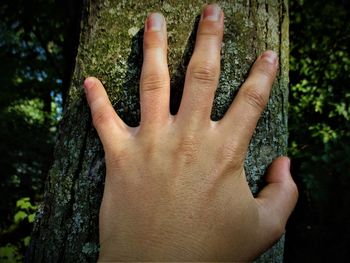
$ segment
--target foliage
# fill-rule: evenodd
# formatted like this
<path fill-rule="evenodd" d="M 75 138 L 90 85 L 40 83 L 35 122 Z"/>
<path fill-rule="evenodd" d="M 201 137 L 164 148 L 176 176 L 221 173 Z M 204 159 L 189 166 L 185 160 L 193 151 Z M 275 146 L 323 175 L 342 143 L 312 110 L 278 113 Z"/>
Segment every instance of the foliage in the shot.
<path fill-rule="evenodd" d="M 69 1 L 41 0 L 27 1 L 23 0 L 17 1 L 4 0 L 1 5 L 0 14 L 0 79 L 1 85 L 0 108 L 0 164 L 2 177 L 0 183 L 1 188 L 0 197 L 0 261 L 4 262 L 4 254 L 11 254 L 13 258 L 8 258 L 6 262 L 20 260 L 28 243 L 34 217 L 35 204 L 42 200 L 44 181 L 51 163 L 55 138 L 58 124 L 62 114 L 62 107 L 64 96 L 65 79 L 70 69 L 67 57 L 70 41 L 67 42 L 69 25 Z"/>
<path fill-rule="evenodd" d="M 347 212 L 350 202 L 350 164 L 348 160 L 350 151 L 350 53 L 350 18 L 349 2 L 336 0 L 328 1 L 309 1 L 293 0 L 291 4 L 291 26 L 290 95 L 290 153 L 294 161 L 293 169 L 301 191 L 301 198 L 289 231 L 292 241 L 288 243 L 290 262 L 324 261 L 328 259 L 334 261 L 341 260 L 348 256 L 347 245 L 350 241 L 349 236 L 345 236 L 350 230 L 346 223 L 350 218 Z"/>
<path fill-rule="evenodd" d="M 29 225 L 33 224 L 35 218 L 35 214 L 38 206 L 32 204 L 29 197 L 25 197 L 20 199 L 16 203 L 16 210 L 13 219 L 12 224 L 5 230 L 4 230 L 2 234 L 5 235 L 9 233 L 12 233 L 18 229 L 21 224 L 29 224 Z M 0 262 L 23 262 L 23 255 L 20 251 L 20 248 L 28 247 L 30 240 L 30 235 L 22 238 L 14 244 L 8 243 L 4 246 L 0 248 Z"/>
<path fill-rule="evenodd" d="M 2 247 L 0 247 L 0 261 L 4 263 L 10 263 L 21 262 L 23 261 L 23 257 L 16 246 L 11 244 L 7 244 L 6 246 Z"/>

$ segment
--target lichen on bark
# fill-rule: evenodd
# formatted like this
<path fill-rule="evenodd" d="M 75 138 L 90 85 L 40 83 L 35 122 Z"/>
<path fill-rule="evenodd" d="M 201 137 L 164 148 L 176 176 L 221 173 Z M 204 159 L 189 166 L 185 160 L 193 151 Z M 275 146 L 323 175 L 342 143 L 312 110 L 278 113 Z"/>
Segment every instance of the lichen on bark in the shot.
<path fill-rule="evenodd" d="M 137 126 L 140 118 L 138 90 L 140 72 L 142 61 L 142 37 L 144 20 L 151 11 L 161 11 L 167 19 L 169 46 L 168 60 L 171 77 L 172 112 L 176 112 L 181 97 L 185 71 L 193 49 L 196 27 L 202 6 L 208 1 L 190 0 L 185 1 L 169 0 L 138 1 L 114 0 L 84 0 L 80 41 L 74 74 L 69 92 L 69 98 L 61 125 L 55 152 L 55 160 L 48 177 L 45 195 L 45 200 L 38 213 L 27 258 L 27 262 L 95 262 L 98 254 L 98 212 L 102 194 L 105 170 L 102 147 L 92 126 L 88 108 L 84 98 L 82 83 L 85 77 L 92 75 L 101 79 L 118 114 L 131 126 Z M 213 121 L 220 119 L 228 108 L 258 54 L 267 49 L 274 49 L 280 56 L 280 72 L 274 85 L 270 100 L 251 141 L 245 164 L 249 186 L 256 195 L 267 167 L 275 157 L 286 153 L 287 141 L 288 51 L 288 8 L 286 0 L 228 0 L 219 2 L 225 13 L 225 31 L 222 49 L 222 71 L 212 114 Z M 282 240 L 260 258 L 258 262 L 283 262 L 283 238 Z"/>

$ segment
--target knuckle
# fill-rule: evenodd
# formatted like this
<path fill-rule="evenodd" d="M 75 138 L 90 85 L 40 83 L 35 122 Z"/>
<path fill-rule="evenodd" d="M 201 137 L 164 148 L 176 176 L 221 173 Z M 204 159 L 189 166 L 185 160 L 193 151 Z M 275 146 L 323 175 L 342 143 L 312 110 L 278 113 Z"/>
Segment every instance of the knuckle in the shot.
<path fill-rule="evenodd" d="M 114 113 L 113 113 L 110 111 L 108 111 L 100 109 L 101 110 L 96 111 L 92 113 L 92 118 L 94 127 L 97 128 L 111 121 L 113 118 Z"/>
<path fill-rule="evenodd" d="M 199 36 L 212 37 L 216 38 L 220 37 L 222 33 L 222 29 L 223 29 L 220 23 L 213 21 L 207 20 L 203 20 L 199 28 L 198 33 Z"/>
<path fill-rule="evenodd" d="M 237 143 L 226 143 L 223 148 L 222 154 L 223 154 L 224 159 L 231 160 L 235 159 L 236 156 L 237 158 L 238 152 L 238 148 Z"/>
<path fill-rule="evenodd" d="M 149 49 L 158 48 L 162 47 L 164 41 L 161 33 L 159 32 L 146 32 L 145 35 L 143 43 L 144 47 L 144 49 Z"/>
<path fill-rule="evenodd" d="M 236 170 L 240 168 L 243 161 L 239 153 L 240 152 L 239 147 L 239 145 L 235 142 L 227 142 L 222 148 L 220 152 L 220 157 L 221 161 L 225 163 L 225 166 L 229 168 L 231 170 Z"/>
<path fill-rule="evenodd" d="M 206 63 L 208 62 L 203 62 L 201 63 L 197 63 L 192 65 L 189 72 L 193 79 L 194 79 L 200 83 L 205 84 L 212 84 L 216 82 L 214 81 L 217 81 L 219 71 L 219 67 L 217 65 Z"/>
<path fill-rule="evenodd" d="M 162 76 L 159 74 L 147 74 L 145 77 L 144 75 L 141 81 L 142 89 L 143 91 L 147 91 L 158 90 L 164 88 L 166 84 L 166 79 Z"/>
<path fill-rule="evenodd" d="M 273 80 L 275 77 L 276 71 L 276 67 L 275 65 L 271 63 L 266 61 L 263 61 L 259 63 L 256 68 L 256 72 L 257 72 L 262 75 L 268 78 L 269 79 Z"/>
<path fill-rule="evenodd" d="M 140 146 L 135 151 L 135 155 L 140 155 L 141 152 L 142 159 L 147 162 L 151 162 L 160 158 L 164 158 L 164 154 L 162 154 L 164 151 L 162 141 L 163 136 L 161 135 L 159 131 L 155 131 L 151 133 L 147 130 L 144 134 L 139 134 L 138 139 L 138 143 L 136 143 Z"/>
<path fill-rule="evenodd" d="M 267 100 L 266 96 L 253 87 L 248 87 L 245 89 L 243 89 L 243 95 L 248 104 L 255 108 L 256 109 L 260 112 L 263 111 L 267 103 Z"/>
<path fill-rule="evenodd" d="M 195 136 L 191 135 L 186 135 L 188 136 L 183 137 L 177 147 L 177 149 L 175 153 L 177 156 L 182 156 L 186 161 L 187 162 L 193 162 L 197 160 L 198 160 L 199 150 L 200 146 L 200 142 Z"/>
<path fill-rule="evenodd" d="M 159 143 L 156 137 L 149 137 L 147 142 L 145 143 L 143 147 L 144 151 L 144 158 L 149 161 L 152 160 L 153 160 L 160 156 L 159 155 L 160 150 L 159 147 Z"/>

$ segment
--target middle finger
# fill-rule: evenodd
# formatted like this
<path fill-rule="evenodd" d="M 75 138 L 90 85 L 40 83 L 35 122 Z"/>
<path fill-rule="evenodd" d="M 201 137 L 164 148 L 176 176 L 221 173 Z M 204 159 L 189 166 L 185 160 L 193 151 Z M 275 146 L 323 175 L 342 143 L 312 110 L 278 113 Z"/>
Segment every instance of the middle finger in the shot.
<path fill-rule="evenodd" d="M 183 95 L 178 114 L 176 117 L 179 121 L 189 122 L 196 125 L 196 123 L 210 123 L 210 117 L 215 91 L 217 87 L 220 73 L 220 52 L 223 35 L 223 23 L 224 19 L 223 13 L 219 6 L 214 4 L 215 5 L 209 5 L 204 8 L 198 28 L 194 52 L 187 69 Z"/>

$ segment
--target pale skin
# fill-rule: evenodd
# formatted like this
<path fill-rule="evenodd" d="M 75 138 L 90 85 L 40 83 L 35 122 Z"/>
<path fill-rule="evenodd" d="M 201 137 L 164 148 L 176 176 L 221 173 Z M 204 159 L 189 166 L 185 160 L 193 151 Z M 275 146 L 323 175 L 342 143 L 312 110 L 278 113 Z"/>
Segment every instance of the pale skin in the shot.
<path fill-rule="evenodd" d="M 183 96 L 178 113 L 174 116 L 169 112 L 170 83 L 167 62 L 167 36 L 165 19 L 160 13 L 149 14 L 145 24 L 144 43 L 144 57 L 140 85 L 141 123 L 137 128 L 128 127 L 116 114 L 100 81 L 92 76 L 84 81 L 86 95 L 91 111 L 93 122 L 104 147 L 106 164 L 106 179 L 99 220 L 100 242 L 99 262 L 138 261 L 251 261 L 275 243 L 284 232 L 287 220 L 296 204 L 298 192 L 290 173 L 290 161 L 286 156 L 275 159 L 266 173 L 266 184 L 255 199 L 249 189 L 244 170 L 244 161 L 249 143 L 257 123 L 266 104 L 278 69 L 277 55 L 272 51 L 266 51 L 257 58 L 248 76 L 226 114 L 220 121 L 211 121 L 210 116 L 212 104 L 220 73 L 220 51 L 223 34 L 224 14 L 217 5 L 209 5 L 204 8 L 197 34 L 195 49 L 187 70 Z"/>

